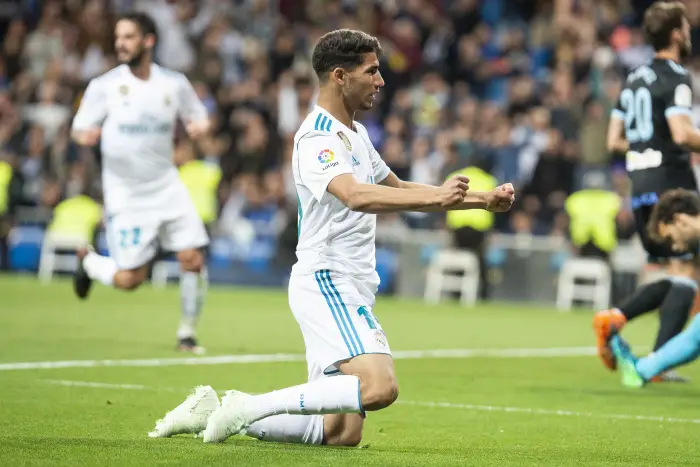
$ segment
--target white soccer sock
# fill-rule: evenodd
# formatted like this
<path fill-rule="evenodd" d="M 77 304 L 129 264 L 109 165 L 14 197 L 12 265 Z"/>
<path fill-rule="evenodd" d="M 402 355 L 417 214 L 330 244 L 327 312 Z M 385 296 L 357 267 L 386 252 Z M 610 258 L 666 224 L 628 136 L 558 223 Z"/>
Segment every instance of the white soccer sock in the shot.
<path fill-rule="evenodd" d="M 118 270 L 116 263 L 112 258 L 108 257 L 102 256 L 94 252 L 89 252 L 84 258 L 82 264 L 87 274 L 91 279 L 96 280 L 105 285 L 109 286 L 113 286 L 114 277 Z"/>
<path fill-rule="evenodd" d="M 318 445 L 322 444 L 324 435 L 324 422 L 323 415 L 296 415 L 282 414 L 262 419 L 249 426 L 246 430 L 246 435 L 263 441 Z"/>
<path fill-rule="evenodd" d="M 180 277 L 180 284 L 181 306 L 182 314 L 179 328 L 176 336 L 180 339 L 195 337 L 195 330 L 203 305 L 206 294 L 208 283 L 208 275 L 205 267 L 200 273 L 194 272 L 182 271 Z"/>
<path fill-rule="evenodd" d="M 253 422 L 273 415 L 284 414 L 298 414 L 305 415 L 343 413 L 358 413 L 362 412 L 359 387 L 359 379 L 352 375 L 340 375 L 314 381 L 304 384 L 264 394 L 252 396 L 247 405 L 248 417 Z"/>

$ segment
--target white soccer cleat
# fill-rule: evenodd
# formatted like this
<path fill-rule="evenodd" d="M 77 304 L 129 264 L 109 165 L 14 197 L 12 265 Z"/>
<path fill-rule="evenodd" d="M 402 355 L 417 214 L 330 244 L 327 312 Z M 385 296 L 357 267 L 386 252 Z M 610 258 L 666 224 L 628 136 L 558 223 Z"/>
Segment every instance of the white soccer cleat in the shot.
<path fill-rule="evenodd" d="M 192 394 L 189 395 L 185 401 L 166 414 L 163 419 L 158 420 L 154 430 L 147 435 L 153 438 L 162 438 L 184 433 L 197 434 L 206 428 L 208 419 L 211 415 L 219 406 L 219 400 L 217 394 L 211 386 L 197 386 Z"/>
<path fill-rule="evenodd" d="M 203 434 L 203 441 L 206 443 L 215 443 L 222 442 L 231 436 L 238 434 L 245 434 L 245 431 L 252 422 L 247 419 L 245 411 L 247 402 L 251 395 L 238 391 L 229 390 L 225 394 L 221 401 L 220 407 L 210 416 Z"/>

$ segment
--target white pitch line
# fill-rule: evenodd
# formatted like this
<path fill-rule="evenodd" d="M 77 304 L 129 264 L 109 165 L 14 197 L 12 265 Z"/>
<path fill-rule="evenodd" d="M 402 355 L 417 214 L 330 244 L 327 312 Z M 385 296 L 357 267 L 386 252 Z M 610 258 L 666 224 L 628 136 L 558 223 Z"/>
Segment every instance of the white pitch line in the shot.
<path fill-rule="evenodd" d="M 672 417 L 655 416 L 622 414 L 604 414 L 588 412 L 582 412 L 563 410 L 552 410 L 522 407 L 495 406 L 452 403 L 446 402 L 434 402 L 404 401 L 398 400 L 396 403 L 407 405 L 435 408 L 459 409 L 473 411 L 503 412 L 510 413 L 517 413 L 550 416 L 579 417 L 642 421 L 649 421 L 665 423 L 675 423 L 700 424 L 700 419 L 691 419 Z"/>
<path fill-rule="evenodd" d="M 112 389 L 139 390 L 143 390 L 156 389 L 144 385 L 122 384 L 118 384 L 98 382 L 83 381 L 61 380 L 39 380 L 48 384 L 52 384 L 61 386 L 76 387 L 86 387 L 93 388 Z"/>
<path fill-rule="evenodd" d="M 479 412 L 492 412 L 513 413 L 546 416 L 610 419 L 664 423 L 700 424 L 700 419 L 694 419 L 671 417 L 624 414 L 610 414 L 564 410 L 539 409 L 535 408 L 467 404 L 444 402 L 411 401 L 397 400 L 396 404 L 430 408 L 442 408 L 463 410 Z M 140 385 L 107 383 L 83 381 L 61 380 L 39 380 L 45 383 L 66 386 L 128 390 L 154 390 L 177 391 L 181 389 L 169 387 L 152 387 Z M 183 394 L 187 391 L 182 389 Z"/>
<path fill-rule="evenodd" d="M 0 363 L 0 371 L 69 368 L 104 367 L 156 367 L 186 365 L 202 365 L 289 362 L 305 361 L 305 354 L 252 354 L 248 355 L 228 355 L 201 357 L 138 359 L 100 360 L 78 360 Z M 547 358 L 589 356 L 596 355 L 596 349 L 592 347 L 554 347 L 552 348 L 522 348 L 500 349 L 447 349 L 400 351 L 393 352 L 394 359 L 462 358 Z"/>

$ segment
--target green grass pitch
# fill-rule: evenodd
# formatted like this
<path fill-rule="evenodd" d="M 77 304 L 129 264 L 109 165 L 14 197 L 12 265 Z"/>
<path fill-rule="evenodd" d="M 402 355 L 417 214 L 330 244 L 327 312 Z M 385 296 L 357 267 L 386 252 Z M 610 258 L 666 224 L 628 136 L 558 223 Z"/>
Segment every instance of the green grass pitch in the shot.
<path fill-rule="evenodd" d="M 195 384 L 210 384 L 219 391 L 231 388 L 258 393 L 306 381 L 306 367 L 303 361 L 140 366 L 122 360 L 182 358 L 174 350 L 174 335 L 180 314 L 177 287 L 156 291 L 147 286 L 134 293 L 121 293 L 96 285 L 88 302 L 77 302 L 65 280 L 44 287 L 32 278 L 4 276 L 0 278 L 0 465 L 133 466 L 173 465 L 280 466 L 511 466 L 552 465 L 643 466 L 700 465 L 700 369 L 693 363 L 680 371 L 694 379 L 691 384 L 655 384 L 638 391 L 621 387 L 617 375 L 607 371 L 590 352 L 593 342 L 589 312 L 562 313 L 531 306 L 496 304 L 466 310 L 452 303 L 432 307 L 419 302 L 380 299 L 374 311 L 387 333 L 392 349 L 403 357 L 408 350 L 497 349 L 492 355 L 464 353 L 452 359 L 417 354 L 418 358 L 398 358 L 396 363 L 401 393 L 396 405 L 369 415 L 361 448 L 335 448 L 272 444 L 237 436 L 220 445 L 206 445 L 189 435 L 157 440 L 146 437 L 155 420 L 182 401 Z M 288 306 L 284 291 L 215 288 L 210 292 L 200 328 L 200 340 L 208 349 L 206 357 L 245 354 L 303 354 L 303 341 Z M 650 316 L 630 325 L 624 334 L 643 350 L 653 341 L 658 318 Z M 17 362 L 96 361 L 111 360 L 114 366 L 78 366 L 75 362 L 64 367 L 16 369 Z"/>

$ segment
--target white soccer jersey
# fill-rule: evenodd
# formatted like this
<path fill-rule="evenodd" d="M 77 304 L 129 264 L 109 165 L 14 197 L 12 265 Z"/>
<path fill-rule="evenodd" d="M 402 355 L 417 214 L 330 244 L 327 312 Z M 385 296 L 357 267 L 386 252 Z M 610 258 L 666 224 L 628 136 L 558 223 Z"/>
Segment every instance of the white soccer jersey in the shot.
<path fill-rule="evenodd" d="M 180 181 L 172 160 L 174 132 L 177 115 L 185 122 L 205 120 L 208 113 L 187 78 L 182 74 L 152 64 L 149 79 L 144 81 L 134 76 L 127 65 L 121 65 L 94 79 L 88 85 L 72 125 L 73 130 L 83 130 L 101 126 L 102 177 L 106 211 L 111 214 L 133 209 L 139 209 L 168 204 L 168 187 Z"/>
<path fill-rule="evenodd" d="M 374 148 L 364 127 L 355 121 L 355 132 L 335 119 L 321 107 L 316 106 L 304 121 L 295 136 L 293 155 L 293 172 L 298 198 L 298 225 L 299 239 L 297 249 L 298 262 L 293 267 L 292 274 L 312 274 L 321 269 L 358 279 L 375 292 L 379 282 L 375 267 L 375 249 L 376 215 L 352 211 L 326 190 L 332 179 L 341 174 L 352 174 L 360 183 L 379 183 L 390 174 L 390 170 Z"/>

